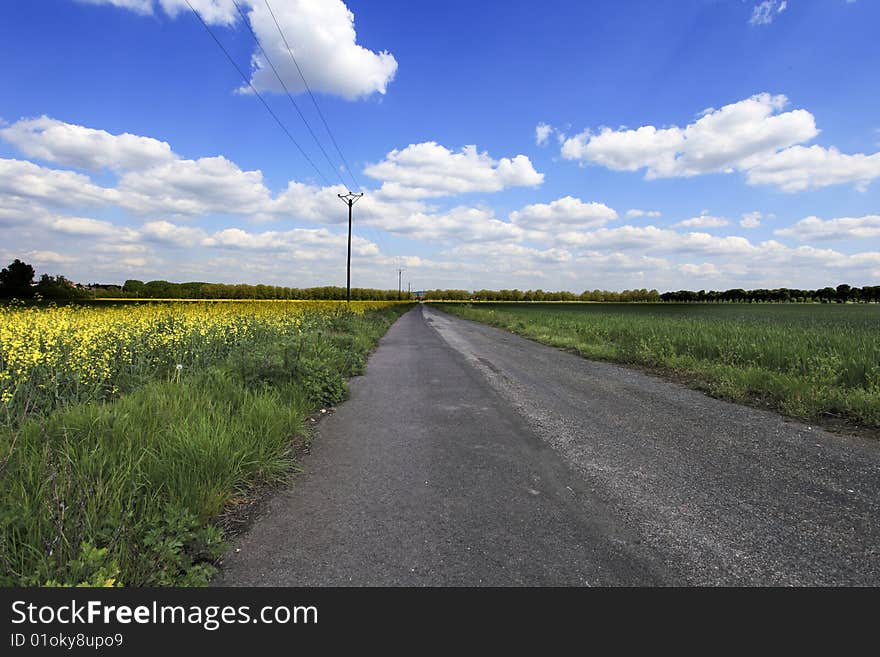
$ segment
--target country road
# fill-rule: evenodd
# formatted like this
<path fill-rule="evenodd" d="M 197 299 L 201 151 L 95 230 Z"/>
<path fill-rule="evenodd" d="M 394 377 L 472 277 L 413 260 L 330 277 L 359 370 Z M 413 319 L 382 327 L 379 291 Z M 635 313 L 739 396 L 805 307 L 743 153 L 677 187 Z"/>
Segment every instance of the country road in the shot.
<path fill-rule="evenodd" d="M 366 374 L 351 381 L 351 398 L 320 424 L 315 441 L 292 485 L 268 502 L 265 513 L 225 556 L 217 585 L 351 585 L 880 585 L 880 444 L 868 439 L 835 435 L 768 412 L 727 403 L 637 371 L 583 359 L 486 326 L 455 318 L 421 304 L 391 327 L 370 360 Z"/>

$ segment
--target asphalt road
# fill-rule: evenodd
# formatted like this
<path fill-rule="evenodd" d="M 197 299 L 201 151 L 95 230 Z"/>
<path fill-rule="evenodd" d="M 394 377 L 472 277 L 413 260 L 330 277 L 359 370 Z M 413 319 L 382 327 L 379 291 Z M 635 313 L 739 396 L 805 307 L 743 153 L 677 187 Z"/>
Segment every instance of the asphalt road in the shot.
<path fill-rule="evenodd" d="M 455 318 L 421 305 L 392 326 L 371 359 L 366 374 L 352 381 L 351 398 L 321 423 L 302 475 L 267 504 L 266 512 L 225 556 L 218 585 L 651 585 L 662 584 L 791 585 L 880 584 L 880 444 L 869 439 L 834 435 L 771 413 L 723 402 L 634 370 L 585 360 L 487 326 Z"/>

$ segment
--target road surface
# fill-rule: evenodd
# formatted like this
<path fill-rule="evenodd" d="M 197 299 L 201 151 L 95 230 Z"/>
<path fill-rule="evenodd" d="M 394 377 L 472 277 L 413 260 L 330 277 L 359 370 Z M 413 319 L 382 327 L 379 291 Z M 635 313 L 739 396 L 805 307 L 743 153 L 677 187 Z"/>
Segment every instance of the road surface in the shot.
<path fill-rule="evenodd" d="M 771 413 L 727 403 L 643 373 L 610 364 L 588 361 L 490 327 L 456 318 L 421 304 L 392 326 L 369 362 L 366 374 L 351 381 L 351 398 L 321 423 L 302 474 L 268 503 L 265 513 L 226 555 L 217 584 L 270 586 L 357 585 L 797 585 L 880 584 L 880 444 L 869 439 L 834 435 Z"/>

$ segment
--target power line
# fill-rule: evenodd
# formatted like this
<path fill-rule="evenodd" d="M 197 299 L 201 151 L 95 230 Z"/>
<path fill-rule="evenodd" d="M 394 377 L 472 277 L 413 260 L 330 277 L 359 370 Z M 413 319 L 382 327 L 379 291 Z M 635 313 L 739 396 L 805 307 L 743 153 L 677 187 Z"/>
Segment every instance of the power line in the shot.
<path fill-rule="evenodd" d="M 215 34 L 201 16 L 194 8 L 189 0 L 185 0 L 190 9 L 223 52 L 227 58 L 253 92 L 259 99 L 270 114 L 291 141 L 328 187 L 332 185 L 303 149 L 272 109 L 263 97 L 257 90 L 226 49 Z"/>
<path fill-rule="evenodd" d="M 298 71 L 304 86 L 327 133 L 355 186 L 361 192 L 365 191 L 344 155 L 338 142 L 309 85 L 280 24 L 268 0 L 263 1 L 274 22 L 292 61 Z M 381 235 L 381 230 L 373 228 L 367 224 L 362 224 L 363 228 L 357 232 L 366 231 L 368 240 L 374 242 L 379 248 L 381 252 L 387 252 L 386 245 Z"/>
<path fill-rule="evenodd" d="M 258 98 L 279 126 L 327 186 L 332 186 L 329 181 L 292 135 L 264 98 L 257 90 L 220 41 L 216 35 L 193 7 L 189 0 L 186 0 L 187 5 L 227 58 L 248 86 Z M 363 190 L 343 154 L 305 79 L 282 30 L 267 1 L 266 6 L 273 18 L 291 57 L 299 72 L 304 84 L 327 131 L 348 172 L 356 186 Z M 254 33 L 236 0 L 234 0 L 236 8 L 251 32 L 254 39 L 300 116 L 330 165 L 344 186 L 345 184 L 308 122 L 302 113 L 265 50 Z M 371 235 L 370 241 L 376 242 L 381 251 L 385 251 L 382 236 L 366 224 L 364 227 Z M 351 227 L 349 227 L 349 263 L 348 267 L 350 272 L 350 251 Z M 346 277 L 350 280 L 350 274 Z"/>
<path fill-rule="evenodd" d="M 331 140 L 355 185 L 358 189 L 364 190 L 356 178 L 352 169 L 349 165 L 331 130 L 329 125 L 314 96 L 296 59 L 280 25 L 268 1 L 264 0 L 267 8 L 273 19 L 292 60 L 299 73 L 304 85 Z"/>
<path fill-rule="evenodd" d="M 308 130 L 330 167 L 336 174 L 343 186 L 347 188 L 347 185 L 334 164 L 330 159 L 326 151 L 321 144 L 311 126 L 296 102 L 266 51 L 262 46 L 259 39 L 248 21 L 237 0 L 232 1 L 244 23 L 247 27 L 261 53 L 262 53 L 285 92 L 291 103 Z"/>

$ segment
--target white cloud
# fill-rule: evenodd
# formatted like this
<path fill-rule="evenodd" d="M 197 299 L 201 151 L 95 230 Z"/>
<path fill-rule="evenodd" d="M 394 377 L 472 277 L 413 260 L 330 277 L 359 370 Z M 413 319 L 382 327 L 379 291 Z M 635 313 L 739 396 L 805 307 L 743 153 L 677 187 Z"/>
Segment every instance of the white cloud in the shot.
<path fill-rule="evenodd" d="M 89 237 L 112 237 L 129 232 L 128 229 L 121 229 L 111 222 L 83 217 L 59 216 L 45 216 L 43 220 L 48 228 L 54 231 L 70 235 Z"/>
<path fill-rule="evenodd" d="M 120 8 L 127 9 L 143 15 L 148 15 L 153 13 L 153 0 L 75 0 L 82 4 L 86 4 L 101 5 L 101 4 L 114 6 Z"/>
<path fill-rule="evenodd" d="M 757 211 L 743 214 L 739 222 L 740 226 L 747 228 L 756 228 L 760 226 L 761 220 L 763 217 L 762 213 Z"/>
<path fill-rule="evenodd" d="M 528 157 L 523 155 L 495 160 L 486 152 L 479 152 L 474 144 L 466 146 L 456 153 L 434 141 L 410 145 L 401 150 L 396 149 L 388 153 L 382 162 L 369 165 L 365 170 L 366 175 L 385 182 L 381 191 L 388 197 L 421 198 L 446 196 L 470 192 L 494 192 L 517 186 L 537 186 L 543 182 L 544 174 L 537 172 Z"/>
<path fill-rule="evenodd" d="M 527 233 L 518 226 L 495 218 L 491 210 L 481 208 L 457 207 L 446 212 L 436 213 L 419 211 L 392 216 L 377 217 L 370 221 L 371 225 L 411 239 L 432 242 L 460 243 L 467 242 L 506 242 L 521 241 Z"/>
<path fill-rule="evenodd" d="M 672 225 L 675 227 L 692 228 L 706 228 L 721 227 L 730 224 L 726 218 L 714 216 L 704 213 L 698 216 L 690 218 Z"/>
<path fill-rule="evenodd" d="M 699 264 L 687 263 L 680 266 L 679 270 L 683 273 L 690 276 L 700 276 L 704 277 L 709 276 L 716 276 L 721 273 L 714 263 L 703 263 Z"/>
<path fill-rule="evenodd" d="M 264 184 L 261 171 L 243 171 L 234 163 L 221 156 L 188 160 L 176 160 L 150 169 L 125 173 L 120 179 L 118 187 L 121 194 L 121 204 L 128 209 L 144 213 L 169 212 L 179 214 L 202 214 L 212 212 L 248 214 L 266 211 L 271 200 L 271 194 Z"/>
<path fill-rule="evenodd" d="M 649 125 L 633 129 L 601 129 L 597 134 L 587 130 L 564 141 L 561 151 L 563 158 L 601 165 L 614 170 L 627 171 L 646 170 L 645 178 L 687 177 L 716 172 L 745 171 L 747 183 L 754 185 L 773 185 L 786 192 L 797 192 L 831 185 L 852 183 L 862 190 L 873 180 L 880 177 L 880 154 L 845 154 L 833 147 L 801 146 L 819 133 L 812 113 L 802 109 L 782 112 L 788 102 L 785 96 L 764 93 L 717 109 L 706 109 L 699 119 L 683 128 L 677 126 L 659 128 Z"/>
<path fill-rule="evenodd" d="M 872 155 L 860 154 L 842 154 L 835 148 L 826 148 L 816 145 L 810 147 L 796 146 L 774 154 L 764 159 L 747 172 L 747 183 L 752 184 L 772 184 L 787 192 L 797 192 L 836 184 L 853 183 L 863 191 L 870 182 L 880 176 L 880 152 Z"/>
<path fill-rule="evenodd" d="M 530 175 L 489 156 L 473 147 L 456 152 L 428 143 L 429 148 L 409 150 L 402 159 L 385 158 L 395 180 L 384 180 L 381 190 L 367 194 L 357 206 L 354 246 L 358 284 L 385 286 L 388 272 L 397 265 L 409 268 L 421 287 L 531 287 L 580 289 L 586 287 L 693 287 L 702 278 L 727 286 L 823 285 L 844 279 L 860 285 L 880 277 L 880 252 L 844 253 L 807 245 L 791 248 L 773 240 L 757 243 L 740 236 L 716 236 L 702 230 L 723 221 L 706 212 L 678 226 L 702 232 L 681 232 L 672 227 L 607 225 L 619 217 L 609 206 L 568 196 L 545 203 L 528 204 L 500 219 L 489 206 L 443 208 L 430 202 L 430 196 L 504 187 L 541 180 L 529 162 Z M 71 142 L 40 137 L 33 141 L 59 161 L 112 171 L 119 183 L 114 187 L 102 187 L 80 172 L 47 168 L 24 160 L 0 160 L 0 256 L 52 252 L 70 261 L 44 259 L 42 268 L 80 280 L 140 278 L 264 282 L 272 284 L 323 284 L 344 281 L 345 226 L 324 228 L 277 228 L 260 231 L 236 225 L 236 219 L 217 216 L 236 214 L 251 220 L 300 221 L 344 225 L 347 215 L 336 194 L 345 190 L 342 186 L 323 187 L 293 180 L 276 195 L 266 187 L 261 171 L 245 171 L 223 156 L 184 160 L 167 149 L 173 158 L 136 171 L 126 159 L 143 144 L 149 153 L 158 141 L 131 135 L 132 150 L 121 149 L 114 135 L 45 119 L 59 134 L 79 136 Z M 801 240 L 876 238 L 876 218 L 800 222 L 789 236 Z M 381 252 L 377 241 L 356 234 L 363 231 L 387 231 L 404 239 L 395 241 L 395 255 Z M 404 252 L 410 239 L 438 247 L 440 259 Z M 654 217 L 658 211 L 631 209 L 627 217 Z M 762 218 L 757 212 L 744 215 L 740 225 Z M 101 210 L 101 214 L 91 218 L 79 206 Z M 173 215 L 189 216 L 186 226 L 174 222 Z M 145 218 L 118 216 L 120 208 Z"/>
<path fill-rule="evenodd" d="M 658 211 L 649 210 L 633 209 L 629 209 L 626 213 L 626 218 L 637 218 L 641 217 L 658 218 L 663 214 Z"/>
<path fill-rule="evenodd" d="M 570 247 L 581 246 L 596 250 L 618 250 L 653 253 L 694 253 L 711 254 L 719 256 L 740 255 L 753 253 L 755 248 L 746 238 L 735 236 L 718 237 L 702 232 L 689 232 L 685 233 L 653 226 L 637 226 L 625 225 L 613 228 L 602 228 L 589 232 L 580 232 L 574 231 L 559 233 L 558 238 L 559 243 Z"/>
<path fill-rule="evenodd" d="M 520 263 L 526 261 L 530 261 L 534 263 L 569 263 L 573 257 L 570 251 L 558 248 L 538 249 L 518 244 L 504 243 L 490 243 L 485 245 L 473 244 L 458 246 L 445 253 L 454 256 L 476 257 L 482 260 L 489 259 L 495 261 L 505 261 L 509 263 Z"/>
<path fill-rule="evenodd" d="M 646 169 L 646 179 L 692 175 L 749 168 L 780 149 L 811 139 L 818 134 L 813 116 L 803 109 L 779 113 L 788 102 L 786 96 L 763 93 L 718 109 L 706 109 L 698 120 L 684 127 L 657 128 L 648 125 L 633 129 L 612 130 L 607 127 L 596 134 L 586 131 L 566 140 L 561 148 L 563 157 L 602 165 L 612 169 L 630 171 Z"/>
<path fill-rule="evenodd" d="M 753 25 L 764 25 L 772 23 L 776 16 L 784 11 L 787 7 L 787 0 L 763 0 L 754 7 L 749 23 Z"/>
<path fill-rule="evenodd" d="M 880 238 L 880 215 L 868 215 L 861 217 L 847 217 L 824 220 L 814 216 L 804 218 L 788 228 L 776 230 L 775 234 L 796 239 L 802 241 L 813 240 L 824 241 L 870 239 Z"/>
<path fill-rule="evenodd" d="M 617 219 L 618 215 L 616 211 L 602 203 L 592 202 L 586 203 L 579 199 L 570 196 L 566 196 L 546 204 L 531 204 L 511 213 L 510 218 L 512 222 L 525 228 L 546 231 L 550 231 L 566 228 L 591 228 L 601 226 L 610 221 Z"/>
<path fill-rule="evenodd" d="M 189 0 L 189 4 L 194 8 L 207 23 L 230 26 L 240 19 L 233 0 Z M 192 11 L 185 0 L 155 0 L 169 16 L 175 17 L 179 14 Z M 239 4 L 244 8 L 255 0 L 239 0 Z"/>
<path fill-rule="evenodd" d="M 24 255 L 27 260 L 39 265 L 42 264 L 66 264 L 76 261 L 70 256 L 62 254 L 49 250 L 33 250 L 25 253 Z"/>
<path fill-rule="evenodd" d="M 29 157 L 82 169 L 97 170 L 104 168 L 116 170 L 136 170 L 171 161 L 176 158 L 168 143 L 154 139 L 125 133 L 118 135 L 73 124 L 43 116 L 35 119 L 22 119 L 7 127 L 0 129 L 0 137 L 13 144 L 24 154 Z"/>
<path fill-rule="evenodd" d="M 119 199 L 119 194 L 114 190 L 97 186 L 86 176 L 72 171 L 49 169 L 27 161 L 8 159 L 0 159 L 0 193 L 17 198 L 28 198 L 54 205 L 62 205 L 74 207 L 84 205 L 97 206 L 109 204 Z"/>
<path fill-rule="evenodd" d="M 266 231 L 258 233 L 250 232 L 240 228 L 228 228 L 216 232 L 201 241 L 204 246 L 239 250 L 273 252 L 284 252 L 298 258 L 308 260 L 337 259 L 347 246 L 347 235 L 334 233 L 324 229 L 310 229 L 298 228 L 286 231 Z M 357 256 L 374 256 L 379 254 L 378 246 L 367 240 L 359 237 L 352 237 L 352 253 Z"/>
<path fill-rule="evenodd" d="M 385 51 L 374 52 L 358 44 L 353 14 L 341 0 L 276 0 L 271 3 L 271 13 L 263 0 L 239 0 L 239 4 L 245 12 L 253 30 L 289 90 L 293 93 L 305 92 L 305 85 L 284 41 L 285 37 L 311 89 L 351 100 L 377 93 L 384 94 L 399 66 L 393 55 Z M 232 0 L 189 0 L 207 24 L 231 26 L 242 19 Z M 145 14 L 152 13 L 156 3 L 171 17 L 191 11 L 185 0 L 78 0 L 96 4 L 109 4 Z M 251 83 L 260 91 L 280 92 L 284 90 L 259 49 L 255 49 L 252 58 L 253 69 Z"/>
<path fill-rule="evenodd" d="M 180 226 L 165 220 L 146 222 L 140 229 L 140 234 L 145 239 L 166 244 L 182 246 L 193 246 L 201 242 L 206 239 L 207 235 L 202 229 L 185 226 Z"/>
<path fill-rule="evenodd" d="M 535 133 L 535 138 L 536 144 L 540 146 L 546 144 L 550 136 L 553 132 L 553 127 L 545 123 L 541 122 L 536 126 Z"/>

